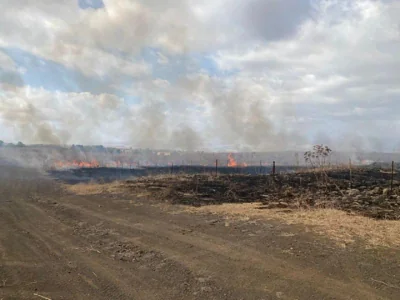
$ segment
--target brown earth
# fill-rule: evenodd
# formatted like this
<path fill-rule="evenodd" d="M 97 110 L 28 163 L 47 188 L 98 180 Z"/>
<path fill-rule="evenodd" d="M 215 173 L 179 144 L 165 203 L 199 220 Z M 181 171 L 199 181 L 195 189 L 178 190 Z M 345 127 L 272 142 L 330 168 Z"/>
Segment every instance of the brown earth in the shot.
<path fill-rule="evenodd" d="M 369 244 L 356 237 L 344 247 L 314 229 L 312 225 L 290 224 L 279 218 L 264 218 L 262 213 L 271 216 L 273 211 L 261 210 L 235 206 L 225 209 L 223 205 L 212 207 L 188 208 L 151 199 L 149 194 L 120 188 L 118 184 L 67 187 L 59 190 L 59 185 L 29 170 L 8 169 L 1 179 L 0 194 L 0 299 L 242 299 L 400 299 L 400 245 L 388 242 L 385 247 Z M 398 221 L 375 221 L 380 222 L 393 222 L 394 226 L 398 226 Z M 240 217 L 232 217 L 241 215 L 241 208 L 247 215 Z M 293 213 L 277 211 L 280 215 Z"/>

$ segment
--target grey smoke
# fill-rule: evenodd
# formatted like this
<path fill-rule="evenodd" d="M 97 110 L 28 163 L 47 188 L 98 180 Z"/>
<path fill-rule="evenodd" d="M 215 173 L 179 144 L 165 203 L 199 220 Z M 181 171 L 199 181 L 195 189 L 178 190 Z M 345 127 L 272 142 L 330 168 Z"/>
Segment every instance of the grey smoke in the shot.
<path fill-rule="evenodd" d="M 5 122 L 11 125 L 15 128 L 17 134 L 25 141 L 32 143 L 37 143 L 54 144 L 58 145 L 61 144 L 61 140 L 50 125 L 44 120 L 44 115 L 31 103 L 25 103 L 25 105 L 21 107 L 13 109 L 4 110 L 0 111 L 1 116 Z"/>
<path fill-rule="evenodd" d="M 0 121 L 17 139 L 26 143 L 63 144 L 93 144 L 118 142 L 138 148 L 210 150 L 224 144 L 228 149 L 258 151 L 296 149 L 315 143 L 327 143 L 355 151 L 366 149 L 385 150 L 384 138 L 376 138 L 381 132 L 372 124 L 380 118 L 383 122 L 395 120 L 398 94 L 398 29 L 395 17 L 399 7 L 395 2 L 369 1 L 377 13 L 365 18 L 357 1 L 314 1 L 314 6 L 330 3 L 331 7 L 326 11 L 314 9 L 310 1 L 244 0 L 199 1 L 196 8 L 191 1 L 117 1 L 105 0 L 103 9 L 80 11 L 75 1 L 62 1 L 56 5 L 47 0 L 32 4 L 12 0 L 4 9 L 0 25 L 0 47 L 21 49 L 41 59 L 60 64 L 75 75 L 77 89 L 88 92 L 63 92 L 23 86 L 22 73 L 4 51 L 0 53 Z M 339 129 L 332 137 L 329 129 L 311 137 L 324 118 L 339 120 L 349 135 L 342 137 Z M 159 54 L 155 59 L 163 57 L 161 67 L 149 59 L 143 61 L 140 54 L 150 48 Z M 372 121 L 352 127 L 355 118 Z M 178 72 L 176 61 L 184 62 Z M 204 61 L 196 56 L 209 59 Z"/>

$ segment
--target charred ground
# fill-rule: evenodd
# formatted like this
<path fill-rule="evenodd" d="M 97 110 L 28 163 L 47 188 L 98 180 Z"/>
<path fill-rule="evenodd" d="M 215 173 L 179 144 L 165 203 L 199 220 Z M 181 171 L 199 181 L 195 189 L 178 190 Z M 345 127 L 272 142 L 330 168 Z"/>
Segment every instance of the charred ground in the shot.
<path fill-rule="evenodd" d="M 308 208 L 334 208 L 378 219 L 385 219 L 396 220 L 400 219 L 400 175 L 395 171 L 392 178 L 391 172 L 380 168 L 358 168 L 351 171 L 351 176 L 348 170 L 342 170 L 312 171 L 274 175 L 224 174 L 219 176 L 199 174 L 194 175 L 156 176 L 141 177 L 134 180 L 125 180 L 124 187 L 136 193 L 145 192 L 151 192 L 150 197 L 171 202 L 177 204 L 184 204 L 197 206 L 226 203 L 239 203 L 260 202 L 264 205 L 260 208 L 286 208 L 291 209 Z"/>

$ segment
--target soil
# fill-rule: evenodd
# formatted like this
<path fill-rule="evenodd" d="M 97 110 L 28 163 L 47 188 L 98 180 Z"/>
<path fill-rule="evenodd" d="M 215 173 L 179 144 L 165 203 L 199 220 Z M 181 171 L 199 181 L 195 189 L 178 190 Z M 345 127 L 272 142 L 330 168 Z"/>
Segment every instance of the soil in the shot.
<path fill-rule="evenodd" d="M 3 172 L 0 189 L 0 299 L 235 299 L 400 299 L 400 250 L 393 248 L 367 248 L 360 242 L 342 249 L 327 238 L 315 235 L 301 226 L 288 225 L 278 222 L 247 218 L 227 221 L 221 216 L 210 214 L 194 214 L 180 210 L 179 206 L 142 197 L 125 189 L 119 193 L 103 191 L 93 195 L 77 194 L 61 189 L 59 184 L 31 170 L 10 168 Z"/>

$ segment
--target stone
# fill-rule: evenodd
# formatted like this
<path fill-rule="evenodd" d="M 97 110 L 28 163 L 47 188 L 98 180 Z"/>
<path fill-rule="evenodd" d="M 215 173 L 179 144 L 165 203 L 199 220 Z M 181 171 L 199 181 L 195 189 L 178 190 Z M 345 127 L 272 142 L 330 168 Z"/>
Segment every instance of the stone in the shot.
<path fill-rule="evenodd" d="M 365 193 L 369 196 L 372 196 L 376 194 L 374 191 L 375 190 L 370 190 Z"/>
<path fill-rule="evenodd" d="M 349 202 L 349 200 L 350 200 L 348 196 L 343 196 L 342 198 L 342 202 Z"/>
<path fill-rule="evenodd" d="M 290 190 L 292 189 L 288 189 L 284 191 L 283 195 L 286 197 L 293 197 L 294 196 L 292 191 Z"/>
<path fill-rule="evenodd" d="M 382 195 L 378 195 L 380 196 L 375 196 L 372 200 L 373 203 L 378 204 L 384 202 L 386 199 L 386 197 Z"/>
<path fill-rule="evenodd" d="M 384 190 L 383 188 L 382 194 L 386 196 L 390 194 L 390 189 L 389 188 L 385 188 Z"/>
<path fill-rule="evenodd" d="M 353 198 L 357 201 L 359 201 L 363 199 L 365 197 L 363 195 L 359 194 L 360 195 L 357 195 Z"/>
<path fill-rule="evenodd" d="M 376 194 L 380 194 L 381 192 L 381 188 L 379 187 L 375 187 L 372 191 L 372 193 Z"/>
<path fill-rule="evenodd" d="M 360 191 L 357 189 L 351 189 L 349 190 L 348 190 L 347 194 L 351 197 L 352 197 L 356 196 L 360 194 Z"/>

